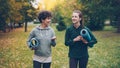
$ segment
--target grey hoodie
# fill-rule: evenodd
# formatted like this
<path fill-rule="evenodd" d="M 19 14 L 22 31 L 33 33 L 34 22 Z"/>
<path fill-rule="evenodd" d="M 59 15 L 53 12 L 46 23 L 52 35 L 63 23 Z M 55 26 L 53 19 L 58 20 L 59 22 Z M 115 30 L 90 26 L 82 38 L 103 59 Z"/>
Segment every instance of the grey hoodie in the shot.
<path fill-rule="evenodd" d="M 50 26 L 45 28 L 44 29 L 39 26 L 38 26 L 36 27 L 31 31 L 27 41 L 28 47 L 30 45 L 30 41 L 32 38 L 36 38 L 40 41 L 40 45 L 36 48 L 38 49 L 35 49 L 34 54 L 38 56 L 47 57 L 51 56 L 51 41 L 52 43 L 51 38 L 55 36 L 55 32 L 54 31 Z"/>

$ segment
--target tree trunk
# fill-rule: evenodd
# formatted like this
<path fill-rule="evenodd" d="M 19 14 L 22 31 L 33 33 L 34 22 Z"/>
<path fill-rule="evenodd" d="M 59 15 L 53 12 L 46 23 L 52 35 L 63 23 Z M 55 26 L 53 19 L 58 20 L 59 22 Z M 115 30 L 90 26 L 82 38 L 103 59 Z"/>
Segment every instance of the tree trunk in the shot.
<path fill-rule="evenodd" d="M 27 21 L 25 21 L 25 32 L 27 32 Z"/>
<path fill-rule="evenodd" d="M 120 17 L 118 17 L 117 26 L 117 33 L 120 33 Z"/>
<path fill-rule="evenodd" d="M 10 22 L 10 29 L 13 30 L 13 24 L 14 23 Z"/>

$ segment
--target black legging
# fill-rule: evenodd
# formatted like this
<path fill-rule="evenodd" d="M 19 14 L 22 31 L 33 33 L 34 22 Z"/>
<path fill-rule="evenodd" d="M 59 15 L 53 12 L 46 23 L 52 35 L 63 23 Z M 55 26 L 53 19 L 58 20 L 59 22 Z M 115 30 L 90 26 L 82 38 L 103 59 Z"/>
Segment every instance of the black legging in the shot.
<path fill-rule="evenodd" d="M 37 61 L 33 61 L 33 68 L 50 68 L 51 64 L 52 63 L 41 63 Z"/>
<path fill-rule="evenodd" d="M 69 61 L 69 68 L 77 68 L 78 65 L 79 67 L 80 68 L 86 68 L 87 67 L 88 59 L 89 58 L 79 58 L 81 59 L 74 58 L 70 58 Z M 78 64 L 79 62 L 79 66 Z"/>

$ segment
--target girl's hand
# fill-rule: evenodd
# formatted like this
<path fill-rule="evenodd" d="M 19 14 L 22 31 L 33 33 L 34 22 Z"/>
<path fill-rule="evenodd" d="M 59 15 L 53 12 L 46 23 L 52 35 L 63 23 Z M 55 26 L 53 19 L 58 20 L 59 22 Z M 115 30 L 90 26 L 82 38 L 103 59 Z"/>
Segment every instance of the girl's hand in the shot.
<path fill-rule="evenodd" d="M 74 41 L 74 42 L 82 40 L 81 41 L 86 44 L 89 42 L 83 38 L 83 37 L 79 35 L 80 36 L 78 36 L 72 40 Z"/>
<path fill-rule="evenodd" d="M 55 36 L 51 38 L 51 40 L 55 40 L 56 38 L 56 36 Z"/>
<path fill-rule="evenodd" d="M 87 44 L 89 42 L 83 38 L 81 39 L 83 43 Z"/>
<path fill-rule="evenodd" d="M 78 36 L 72 40 L 75 41 L 73 42 L 80 41 L 83 37 L 79 35 L 80 36 Z"/>

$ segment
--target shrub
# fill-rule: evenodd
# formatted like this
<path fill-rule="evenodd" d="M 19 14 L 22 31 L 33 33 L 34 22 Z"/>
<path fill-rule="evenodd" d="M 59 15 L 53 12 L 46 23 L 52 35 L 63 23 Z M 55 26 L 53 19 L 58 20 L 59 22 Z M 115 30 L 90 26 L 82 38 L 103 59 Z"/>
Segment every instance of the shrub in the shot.
<path fill-rule="evenodd" d="M 60 21 L 56 27 L 56 28 L 58 31 L 62 31 L 66 29 L 66 26 L 64 22 L 62 21 Z"/>

